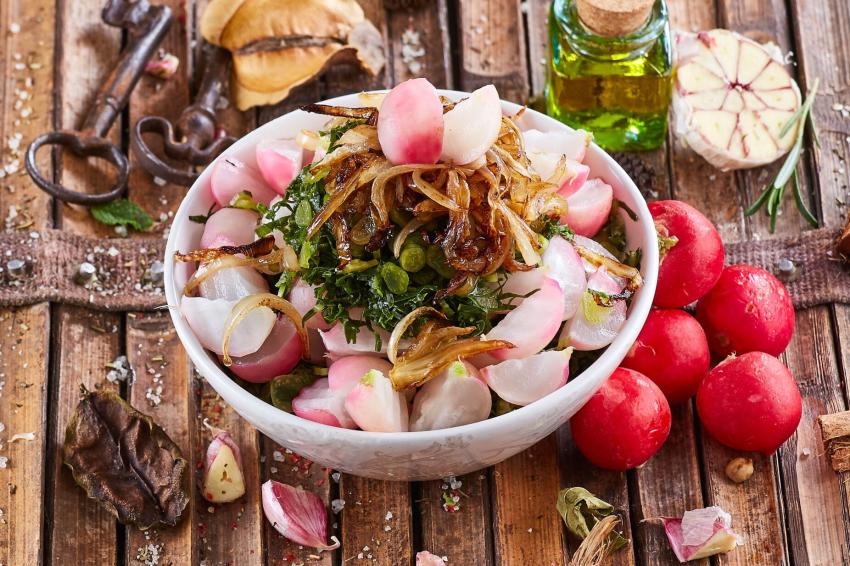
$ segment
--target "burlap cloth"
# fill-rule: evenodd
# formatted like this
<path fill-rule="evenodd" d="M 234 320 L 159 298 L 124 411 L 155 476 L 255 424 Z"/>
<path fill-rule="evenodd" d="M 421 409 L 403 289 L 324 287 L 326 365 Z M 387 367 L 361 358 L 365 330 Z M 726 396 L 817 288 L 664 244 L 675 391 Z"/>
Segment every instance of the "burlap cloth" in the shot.
<path fill-rule="evenodd" d="M 48 230 L 40 232 L 0 232 L 0 306 L 18 306 L 47 301 L 73 304 L 108 311 L 153 310 L 166 303 L 162 285 L 144 281 L 145 272 L 154 260 L 163 260 L 165 241 L 160 238 L 132 239 L 105 239 L 73 235 L 57 230 Z M 850 303 L 850 267 L 839 259 L 833 249 L 838 234 L 837 230 L 822 229 L 805 232 L 799 236 L 726 244 L 727 264 L 745 263 L 759 266 L 772 271 L 779 259 L 790 259 L 795 263 L 799 274 L 798 279 L 786 283 L 796 307 L 801 308 L 830 303 Z M 74 276 L 81 262 L 91 262 L 97 269 L 97 281 L 84 287 L 75 283 Z M 27 259 L 29 272 L 17 279 L 8 273 L 7 264 L 10 259 Z"/>

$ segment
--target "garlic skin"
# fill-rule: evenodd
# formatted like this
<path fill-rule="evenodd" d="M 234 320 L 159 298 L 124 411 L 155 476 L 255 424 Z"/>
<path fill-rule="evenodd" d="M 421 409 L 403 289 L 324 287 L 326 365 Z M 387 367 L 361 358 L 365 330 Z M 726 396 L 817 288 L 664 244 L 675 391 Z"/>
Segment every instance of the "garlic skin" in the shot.
<path fill-rule="evenodd" d="M 716 29 L 694 33 L 678 33 L 676 39 L 677 74 L 672 101 L 675 131 L 679 140 L 722 171 L 751 168 L 773 162 L 789 151 L 796 137 L 797 125 L 792 126 L 784 136 L 778 135 L 800 106 L 801 98 L 799 88 L 772 47 L 759 44 L 735 32 Z"/>
<path fill-rule="evenodd" d="M 739 537 L 731 528 L 732 516 L 718 506 L 686 511 L 682 518 L 661 518 L 671 547 L 680 562 L 695 560 L 731 551 L 739 544 Z"/>
<path fill-rule="evenodd" d="M 224 503 L 231 502 L 243 496 L 245 492 L 245 485 L 242 469 L 241 454 L 239 449 L 228 432 L 219 430 L 215 435 L 207 450 L 203 475 L 202 494 L 205 499 L 213 503 Z"/>
<path fill-rule="evenodd" d="M 421 551 L 416 554 L 416 566 L 445 566 L 446 562 L 440 557 L 433 554 L 428 551 Z"/>
<path fill-rule="evenodd" d="M 269 480 L 262 485 L 262 502 L 265 515 L 279 533 L 289 540 L 302 545 L 316 548 L 320 551 L 336 549 L 341 545 L 336 537 L 331 537 L 333 544 L 327 546 L 327 511 L 324 504 L 319 497 L 300 488 Z"/>

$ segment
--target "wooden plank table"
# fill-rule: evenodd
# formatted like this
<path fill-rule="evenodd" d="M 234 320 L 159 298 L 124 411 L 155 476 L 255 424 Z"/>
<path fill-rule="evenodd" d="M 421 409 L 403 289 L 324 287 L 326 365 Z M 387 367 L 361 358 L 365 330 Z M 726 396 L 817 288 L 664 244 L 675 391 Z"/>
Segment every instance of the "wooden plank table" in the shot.
<path fill-rule="evenodd" d="M 735 453 L 704 437 L 691 404 L 674 408 L 674 429 L 664 449 L 643 468 L 626 473 L 601 472 L 580 457 L 565 429 L 494 468 L 462 476 L 460 510 L 450 514 L 442 507 L 445 482 L 391 483 L 335 474 L 282 449 L 241 420 L 194 372 L 166 315 L 149 313 L 103 314 L 76 307 L 43 304 L 0 311 L 0 450 L 9 462 L 0 472 L 0 563 L 4 566 L 166 564 L 180 565 L 411 564 L 417 551 L 427 549 L 458 565 L 566 565 L 577 542 L 566 535 L 553 504 L 560 487 L 581 485 L 624 510 L 624 528 L 634 543 L 608 560 L 613 565 L 675 565 L 661 529 L 647 519 L 714 503 L 731 512 L 744 544 L 711 564 L 836 566 L 850 564 L 850 497 L 846 477 L 834 475 L 824 457 L 814 419 L 820 414 L 846 409 L 850 386 L 850 306 L 829 305 L 798 312 L 795 337 L 783 358 L 797 379 L 803 392 L 804 414 L 798 433 L 772 457 L 754 456 L 756 472 L 747 484 L 730 484 L 722 468 Z M 121 45 L 121 34 L 100 24 L 100 0 L 1 0 L 0 5 L 0 141 L 0 216 L 14 208 L 20 215 L 4 228 L 23 233 L 55 226 L 77 233 L 110 237 L 115 233 L 92 222 L 85 209 L 53 202 L 22 173 L 22 150 L 35 135 L 54 127 L 76 127 Z M 297 89 L 286 103 L 246 113 L 224 108 L 219 115 L 228 132 L 238 136 L 302 103 L 361 89 L 389 86 L 413 76 L 427 76 L 436 86 L 466 90 L 494 82 L 505 99 L 535 102 L 543 89 L 549 0 L 433 0 L 418 7 L 388 10 L 380 0 L 361 0 L 367 15 L 386 36 L 389 65 L 379 77 L 370 79 L 347 66 L 335 67 L 317 80 Z M 80 385 L 118 388 L 133 404 L 154 415 L 191 459 L 198 462 L 209 439 L 203 419 L 231 431 L 242 449 L 249 492 L 240 502 L 211 507 L 195 491 L 186 518 L 178 527 L 143 533 L 120 525 L 76 488 L 61 464 L 59 446 Z M 679 29 L 731 28 L 760 40 L 770 39 L 793 54 L 794 72 L 803 88 L 819 76 L 822 89 L 813 110 L 823 139 L 821 149 L 809 148 L 799 173 L 823 224 L 837 228 L 847 215 L 850 118 L 835 109 L 850 103 L 850 8 L 848 0 L 669 0 L 672 24 Z M 750 172 L 720 173 L 671 141 L 664 149 L 640 156 L 656 170 L 654 198 L 679 198 L 697 206 L 715 222 L 726 242 L 771 237 L 764 216 L 745 218 L 742 213 L 778 165 Z M 331 521 L 343 547 L 319 558 L 280 537 L 262 517 L 258 486 L 268 478 L 303 485 L 327 500 L 345 500 L 345 508 Z M 144 77 L 113 136 L 117 143 L 127 144 L 127 127 L 150 112 L 175 118 L 188 100 L 196 80 L 197 36 L 192 30 L 208 0 L 162 0 L 178 15 L 163 46 L 181 59 L 180 71 L 170 82 Z M 179 186 L 160 186 L 134 164 L 129 193 L 157 218 L 156 232 L 164 233 L 184 191 Z M 43 167 L 80 188 L 105 185 L 104 173 L 88 164 L 42 155 Z M 132 386 L 108 383 L 104 366 L 123 353 L 138 373 Z M 806 228 L 787 195 L 776 235 L 797 233 Z M 9 435 L 34 431 L 35 441 L 6 444 Z M 411 46 L 425 52 L 411 59 Z"/>

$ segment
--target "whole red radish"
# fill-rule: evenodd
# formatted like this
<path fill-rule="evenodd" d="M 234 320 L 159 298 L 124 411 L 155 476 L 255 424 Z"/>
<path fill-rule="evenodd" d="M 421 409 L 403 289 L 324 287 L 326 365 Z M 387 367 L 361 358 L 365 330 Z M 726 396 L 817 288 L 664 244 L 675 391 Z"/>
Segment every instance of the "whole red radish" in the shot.
<path fill-rule="evenodd" d="M 695 208 L 681 201 L 663 200 L 649 203 L 649 209 L 654 219 L 663 250 L 659 271 L 657 288 L 654 300 L 654 305 L 665 308 L 678 308 L 690 304 L 704 295 L 711 289 L 720 276 L 723 266 L 725 253 L 722 241 L 713 224 Z"/>
<path fill-rule="evenodd" d="M 574 440 L 578 448 L 587 459 L 599 467 L 615 470 L 627 470 L 643 464 L 658 451 L 668 437 L 671 426 L 671 413 L 669 405 L 660 389 L 644 374 L 625 368 L 618 368 L 575 416 L 570 421 Z"/>
<path fill-rule="evenodd" d="M 697 305 L 696 316 L 705 330 L 711 351 L 718 356 L 726 356 L 732 353 L 742 354 L 753 351 L 761 351 L 775 356 L 780 354 L 787 346 L 793 334 L 795 317 L 793 305 L 788 291 L 778 279 L 764 269 L 747 265 L 734 265 L 726 268 L 715 286 Z"/>
<path fill-rule="evenodd" d="M 801 419 L 802 407 L 800 392 L 794 379 L 788 370 L 777 358 L 762 352 L 752 352 L 736 357 L 730 357 L 711 370 L 700 385 L 696 399 L 698 414 L 705 430 L 720 443 L 732 448 L 745 451 L 755 451 L 771 454 L 794 433 Z"/>
<path fill-rule="evenodd" d="M 686 401 L 695 394 L 701 381 L 708 371 L 710 364 L 710 354 L 705 334 L 699 323 L 689 313 L 679 310 L 656 309 L 651 311 L 636 341 L 622 362 L 622 366 L 642 373 L 651 379 L 662 391 L 670 404 L 676 404 Z"/>

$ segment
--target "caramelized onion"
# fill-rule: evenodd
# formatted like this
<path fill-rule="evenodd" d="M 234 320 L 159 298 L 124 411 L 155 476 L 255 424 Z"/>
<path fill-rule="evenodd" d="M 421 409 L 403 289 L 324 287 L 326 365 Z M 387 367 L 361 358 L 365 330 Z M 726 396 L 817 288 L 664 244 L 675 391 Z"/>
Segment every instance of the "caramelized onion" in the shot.
<path fill-rule="evenodd" d="M 289 301 L 270 293 L 259 293 L 242 298 L 234 305 L 226 322 L 222 344 L 222 362 L 226 367 L 233 363 L 228 351 L 231 335 L 243 319 L 252 311 L 259 308 L 267 307 L 284 315 L 294 324 L 304 347 L 304 357 L 309 357 L 309 346 L 307 333 L 302 323 L 302 316 Z"/>
<path fill-rule="evenodd" d="M 574 247 L 581 257 L 596 267 L 604 266 L 610 274 L 627 279 L 627 289 L 630 291 L 635 291 L 642 286 L 643 281 L 640 272 L 637 268 L 623 264 L 613 259 L 594 252 L 587 248 L 573 242 Z"/>
<path fill-rule="evenodd" d="M 400 230 L 393 241 L 392 250 L 394 257 L 398 258 L 401 252 L 402 247 L 408 236 L 424 225 L 431 221 L 435 216 L 431 214 L 423 214 L 413 218 Z"/>
<path fill-rule="evenodd" d="M 254 257 L 268 255 L 274 248 L 275 240 L 273 236 L 267 236 L 248 244 L 237 246 L 224 246 L 216 248 L 207 248 L 195 250 L 186 254 L 181 254 L 177 251 L 174 255 L 175 260 L 183 262 L 208 262 L 223 256 L 230 256 L 242 254 L 248 257 Z"/>
<path fill-rule="evenodd" d="M 431 307 L 420 307 L 410 312 L 397 323 L 390 336 L 387 346 L 387 350 L 388 360 L 395 365 L 398 355 L 398 347 L 403 336 L 411 325 L 421 316 L 430 315 L 441 319 L 445 319 L 445 315 Z"/>

